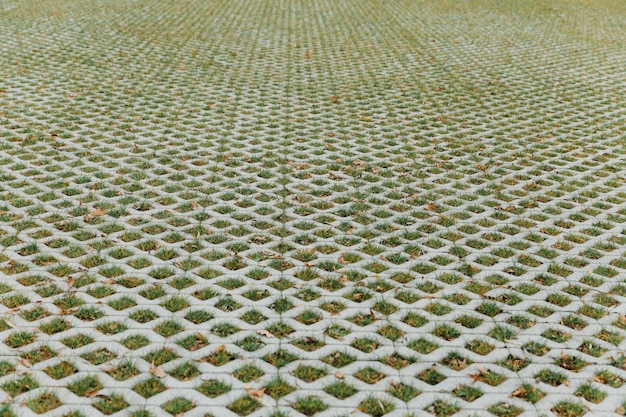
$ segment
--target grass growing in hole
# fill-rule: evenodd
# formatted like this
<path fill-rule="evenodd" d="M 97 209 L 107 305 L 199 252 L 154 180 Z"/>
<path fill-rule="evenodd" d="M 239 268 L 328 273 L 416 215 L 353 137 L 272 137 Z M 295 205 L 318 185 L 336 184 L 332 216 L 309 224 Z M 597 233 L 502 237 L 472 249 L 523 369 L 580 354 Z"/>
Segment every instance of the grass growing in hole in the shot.
<path fill-rule="evenodd" d="M 105 322 L 96 326 L 97 330 L 106 335 L 111 335 L 123 332 L 128 329 L 123 323 L 117 322 Z"/>
<path fill-rule="evenodd" d="M 581 370 L 589 364 L 582 359 L 578 357 L 570 355 L 562 354 L 559 358 L 555 359 L 555 364 L 562 368 L 570 371 L 577 372 Z"/>
<path fill-rule="evenodd" d="M 24 319 L 28 321 L 34 321 L 49 316 L 51 313 L 46 309 L 40 306 L 37 306 L 29 310 L 21 311 L 20 316 Z"/>
<path fill-rule="evenodd" d="M 77 380 L 68 385 L 68 389 L 78 396 L 92 396 L 96 394 L 103 386 L 99 380 L 96 376 L 87 376 Z"/>
<path fill-rule="evenodd" d="M 305 311 L 298 315 L 296 318 L 299 322 L 306 325 L 310 325 L 316 323 L 322 319 L 322 315 L 317 312 L 314 310 L 305 310 Z"/>
<path fill-rule="evenodd" d="M 245 338 L 240 340 L 236 342 L 237 346 L 249 352 L 255 351 L 265 346 L 265 343 L 259 338 L 255 336 L 246 336 Z"/>
<path fill-rule="evenodd" d="M 292 404 L 292 408 L 305 416 L 310 417 L 314 415 L 327 409 L 328 405 L 322 401 L 323 400 L 316 396 L 308 396 L 302 397 L 296 399 L 294 403 Z"/>
<path fill-rule="evenodd" d="M 546 395 L 536 387 L 530 384 L 523 384 L 512 392 L 509 396 L 519 398 L 532 404 L 535 404 Z"/>
<path fill-rule="evenodd" d="M 561 385 L 567 381 L 567 376 L 563 373 L 552 371 L 548 369 L 544 369 L 537 373 L 534 377 L 536 381 L 542 382 L 555 387 Z"/>
<path fill-rule="evenodd" d="M 221 395 L 228 393 L 231 389 L 230 385 L 218 380 L 213 379 L 203 381 L 201 385 L 196 388 L 197 391 L 210 398 L 215 398 Z"/>
<path fill-rule="evenodd" d="M 198 332 L 199 333 L 191 334 L 176 342 L 178 345 L 190 351 L 194 351 L 202 348 L 208 345 L 208 341 L 206 337 L 202 334 Z"/>
<path fill-rule="evenodd" d="M 442 359 L 440 363 L 456 371 L 460 371 L 473 363 L 470 359 L 464 357 L 457 352 L 453 351 L 448 354 L 444 359 Z"/>
<path fill-rule="evenodd" d="M 106 372 L 117 381 L 124 381 L 130 378 L 139 374 L 139 372 L 129 360 L 125 360 L 117 366 L 113 368 L 108 369 Z"/>
<path fill-rule="evenodd" d="M 407 402 L 421 394 L 421 391 L 413 387 L 413 386 L 402 383 L 391 383 L 389 387 L 386 392 L 391 395 L 405 402 Z"/>
<path fill-rule="evenodd" d="M 423 316 L 413 312 L 408 312 L 401 320 L 401 321 L 411 326 L 416 328 L 420 327 L 424 325 L 429 321 L 424 317 Z"/>
<path fill-rule="evenodd" d="M 262 406 L 260 402 L 256 399 L 248 395 L 246 395 L 239 398 L 233 402 L 228 405 L 227 408 L 236 414 L 242 416 L 246 416 L 260 408 Z"/>
<path fill-rule="evenodd" d="M 504 342 L 513 339 L 516 335 L 515 331 L 505 326 L 500 325 L 496 325 L 487 335 L 499 341 Z"/>
<path fill-rule="evenodd" d="M 27 374 L 26 376 L 16 379 L 11 380 L 6 382 L 2 385 L 2 389 L 12 397 L 19 395 L 39 387 L 37 380 Z"/>
<path fill-rule="evenodd" d="M 378 329 L 376 333 L 392 341 L 395 341 L 404 336 L 404 332 L 398 328 L 392 325 L 386 325 Z"/>
<path fill-rule="evenodd" d="M 115 300 L 109 301 L 108 305 L 116 310 L 120 311 L 134 306 L 138 304 L 131 298 L 129 297 L 123 297 Z"/>
<path fill-rule="evenodd" d="M 296 389 L 290 385 L 280 377 L 276 377 L 267 383 L 264 387 L 265 391 L 268 395 L 276 400 L 291 393 L 295 391 Z"/>
<path fill-rule="evenodd" d="M 148 338 L 142 335 L 138 334 L 136 335 L 132 335 L 127 337 L 120 341 L 123 346 L 131 350 L 135 350 L 147 346 L 150 342 Z"/>
<path fill-rule="evenodd" d="M 613 388 L 620 388 L 626 381 L 626 380 L 617 375 L 614 374 L 607 370 L 603 370 L 595 373 L 593 379 L 593 380 L 602 384 L 607 385 Z"/>
<path fill-rule="evenodd" d="M 327 327 L 324 333 L 326 335 L 337 340 L 343 340 L 343 338 L 351 332 L 350 329 L 344 327 L 337 324 L 331 324 L 331 325 Z"/>
<path fill-rule="evenodd" d="M 385 315 L 390 315 L 398 311 L 398 307 L 397 307 L 392 303 L 389 302 L 385 300 L 380 300 L 374 304 L 373 309 L 378 312 Z"/>
<path fill-rule="evenodd" d="M 162 322 L 153 328 L 153 331 L 159 334 L 164 337 L 170 337 L 181 332 L 185 327 L 178 322 L 173 320 L 169 320 Z"/>
<path fill-rule="evenodd" d="M 358 391 L 357 389 L 348 384 L 343 381 L 337 381 L 329 385 L 324 388 L 324 391 L 330 395 L 341 400 L 348 398 L 357 393 Z"/>
<path fill-rule="evenodd" d="M 438 326 L 433 330 L 432 334 L 445 340 L 450 341 L 455 339 L 461 336 L 461 332 L 456 329 L 456 328 L 446 324 L 443 324 Z"/>
<path fill-rule="evenodd" d="M 427 368 L 418 374 L 416 377 L 430 385 L 436 385 L 445 380 L 446 376 L 440 373 L 434 368 Z"/>
<path fill-rule="evenodd" d="M 550 340 L 554 341 L 558 343 L 562 343 L 568 340 L 572 337 L 572 335 L 566 332 L 560 330 L 554 329 L 548 329 L 541 334 L 541 335 L 546 338 Z"/>
<path fill-rule="evenodd" d="M 479 326 L 483 323 L 483 320 L 477 317 L 469 315 L 462 315 L 455 320 L 455 322 L 467 328 L 473 329 Z"/>
<path fill-rule="evenodd" d="M 236 333 L 240 330 L 239 328 L 229 323 L 217 323 L 211 330 L 212 333 L 218 336 L 223 338 L 227 338 L 232 335 Z"/>
<path fill-rule="evenodd" d="M 427 354 L 433 351 L 440 346 L 436 343 L 432 342 L 425 338 L 419 338 L 408 343 L 406 346 L 422 354 Z"/>
<path fill-rule="evenodd" d="M 542 318 L 545 318 L 549 316 L 554 313 L 554 310 L 546 306 L 536 305 L 530 307 L 527 311 L 532 314 Z"/>
<path fill-rule="evenodd" d="M 248 382 L 256 380 L 264 375 L 264 372 L 260 369 L 251 364 L 247 364 L 233 372 L 233 376 L 243 382 Z"/>
<path fill-rule="evenodd" d="M 178 358 L 178 355 L 172 350 L 168 348 L 164 348 L 157 350 L 153 351 L 143 356 L 143 359 L 149 363 L 154 366 L 159 366 Z"/>
<path fill-rule="evenodd" d="M 513 372 L 517 372 L 527 367 L 531 363 L 530 359 L 517 357 L 512 355 L 508 355 L 505 359 L 497 362 L 497 364 L 505 367 Z"/>
<path fill-rule="evenodd" d="M 491 405 L 487 410 L 498 417 L 516 417 L 524 411 L 524 409 L 504 402 L 498 402 L 498 403 Z"/>
<path fill-rule="evenodd" d="M 191 311 L 185 315 L 185 319 L 186 319 L 195 324 L 198 324 L 203 323 L 212 319 L 213 315 L 207 311 L 203 310 L 198 310 L 194 311 Z"/>
<path fill-rule="evenodd" d="M 296 340 L 292 341 L 292 345 L 306 351 L 313 351 L 318 349 L 324 346 L 326 343 L 313 337 L 303 337 Z"/>
<path fill-rule="evenodd" d="M 283 313 L 293 308 L 293 304 L 289 299 L 285 297 L 282 297 L 277 299 L 271 307 L 278 313 Z"/>
<path fill-rule="evenodd" d="M 153 376 L 148 379 L 141 381 L 134 385 L 133 390 L 143 397 L 145 398 L 149 398 L 157 394 L 166 390 L 167 388 L 163 382 Z"/>
<path fill-rule="evenodd" d="M 54 302 L 55 305 L 62 310 L 69 310 L 80 306 L 85 304 L 84 300 L 74 295 L 69 294 L 57 299 Z"/>
<path fill-rule="evenodd" d="M 207 356 L 201 359 L 201 361 L 207 362 L 214 366 L 222 366 L 238 358 L 238 355 L 230 352 L 222 348 L 217 348 L 214 352 Z"/>
<path fill-rule="evenodd" d="M 432 414 L 436 417 L 449 417 L 458 412 L 461 408 L 457 405 L 448 403 L 442 400 L 437 400 L 423 410 L 425 410 Z"/>
<path fill-rule="evenodd" d="M 453 394 L 457 397 L 467 402 L 471 402 L 479 398 L 483 395 L 482 391 L 478 388 L 466 385 L 460 385 L 453 390 Z"/>
<path fill-rule="evenodd" d="M 575 393 L 575 395 L 595 404 L 602 402 L 606 398 L 607 394 L 603 391 L 596 387 L 590 383 L 584 383 L 579 386 Z"/>
<path fill-rule="evenodd" d="M 367 367 L 360 370 L 354 374 L 355 377 L 366 383 L 371 384 L 375 384 L 386 376 L 384 373 L 380 372 L 375 369 L 370 367 Z"/>
<path fill-rule="evenodd" d="M 571 314 L 566 316 L 561 319 L 561 324 L 565 325 L 566 326 L 575 330 L 581 330 L 586 327 L 588 323 L 578 315 Z"/>
<path fill-rule="evenodd" d="M 419 300 L 421 298 L 419 294 L 413 291 L 407 290 L 403 290 L 405 291 L 401 291 L 397 292 L 395 298 L 407 304 L 412 304 Z"/>
<path fill-rule="evenodd" d="M 53 350 L 49 346 L 43 345 L 38 348 L 22 353 L 22 358 L 26 359 L 32 364 L 44 361 L 51 358 L 56 356 L 58 354 Z"/>
<path fill-rule="evenodd" d="M 359 338 L 354 340 L 351 344 L 351 346 L 362 351 L 366 353 L 370 353 L 379 347 L 380 344 L 377 340 L 368 338 Z"/>
<path fill-rule="evenodd" d="M 191 401 L 183 397 L 177 397 L 168 401 L 161 406 L 161 408 L 172 415 L 177 416 L 175 415 L 180 415 L 194 408 L 195 404 Z"/>
<path fill-rule="evenodd" d="M 30 408 L 34 413 L 41 414 L 46 413 L 62 405 L 61 401 L 56 394 L 47 391 L 40 394 L 36 397 L 34 397 L 26 401 L 26 406 Z"/>
<path fill-rule="evenodd" d="M 10 309 L 14 309 L 15 308 L 20 307 L 30 302 L 29 298 L 25 295 L 21 294 L 17 294 L 9 296 L 3 297 L 0 301 L 4 306 Z"/>
<path fill-rule="evenodd" d="M 473 379 L 480 381 L 492 386 L 497 386 L 507 380 L 506 376 L 497 373 L 491 370 L 485 369 L 479 369 L 479 372 L 477 374 L 471 375 Z"/>
<path fill-rule="evenodd" d="M 331 301 L 329 302 L 324 302 L 319 305 L 319 309 L 320 308 L 334 315 L 339 313 L 347 308 L 347 306 L 343 303 L 339 301 Z"/>
<path fill-rule="evenodd" d="M 159 317 L 156 313 L 149 309 L 140 309 L 134 311 L 129 314 L 129 318 L 138 322 L 144 324 L 151 321 Z"/>
<path fill-rule="evenodd" d="M 341 368 L 348 365 L 357 359 L 353 356 L 347 353 L 339 351 L 336 351 L 322 358 L 321 360 L 326 363 L 332 366 L 337 368 Z"/>
<path fill-rule="evenodd" d="M 589 355 L 596 357 L 600 357 L 606 352 L 606 348 L 605 348 L 591 340 L 585 339 L 582 343 L 578 348 L 578 350 Z"/>
<path fill-rule="evenodd" d="M 242 307 L 242 305 L 240 304 L 231 297 L 230 296 L 226 296 L 218 300 L 218 301 L 214 306 L 219 309 L 225 312 L 229 312 L 234 311 Z"/>
<path fill-rule="evenodd" d="M 6 361 L 0 361 L 0 377 L 2 377 L 10 374 L 14 372 L 16 367 L 12 364 Z"/>
<path fill-rule="evenodd" d="M 188 362 L 184 362 L 179 365 L 168 373 L 173 377 L 181 381 L 187 381 L 192 379 L 200 375 L 198 368 L 192 363 Z"/>
<path fill-rule="evenodd" d="M 560 401 L 550 410 L 559 417 L 580 417 L 587 413 L 587 409 L 583 405 L 576 403 L 565 401 Z"/>
<path fill-rule="evenodd" d="M 17 331 L 10 334 L 4 341 L 6 345 L 12 348 L 19 348 L 27 345 L 35 341 L 35 334 L 25 331 Z"/>
<path fill-rule="evenodd" d="M 349 321 L 361 327 L 366 326 L 376 321 L 376 320 L 375 316 L 371 313 L 358 313 L 348 318 L 348 322 Z"/>
<path fill-rule="evenodd" d="M 424 308 L 424 310 L 430 313 L 435 315 L 440 316 L 447 314 L 452 311 L 452 307 L 442 303 L 436 302 L 430 304 Z"/>
<path fill-rule="evenodd" d="M 119 411 L 125 408 L 129 405 L 126 401 L 121 395 L 117 394 L 113 394 L 111 395 L 102 397 L 91 405 L 101 412 L 106 415 L 110 415 Z"/>
<path fill-rule="evenodd" d="M 489 301 L 484 301 L 476 310 L 476 311 L 489 317 L 493 317 L 502 312 L 502 311 L 498 303 L 493 302 Z"/>

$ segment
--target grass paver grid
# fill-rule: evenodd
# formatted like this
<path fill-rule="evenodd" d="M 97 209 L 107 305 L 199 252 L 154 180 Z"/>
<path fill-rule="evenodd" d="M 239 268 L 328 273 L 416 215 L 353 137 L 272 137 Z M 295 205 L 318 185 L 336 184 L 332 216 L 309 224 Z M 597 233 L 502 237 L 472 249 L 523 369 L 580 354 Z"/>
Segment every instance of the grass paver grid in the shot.
<path fill-rule="evenodd" d="M 0 415 L 261 416 L 432 415 L 558 416 L 625 415 L 626 245 L 625 165 L 626 4 L 618 1 L 423 1 L 337 0 L 291 1 L 29 1 L 1 0 L 0 13 Z"/>

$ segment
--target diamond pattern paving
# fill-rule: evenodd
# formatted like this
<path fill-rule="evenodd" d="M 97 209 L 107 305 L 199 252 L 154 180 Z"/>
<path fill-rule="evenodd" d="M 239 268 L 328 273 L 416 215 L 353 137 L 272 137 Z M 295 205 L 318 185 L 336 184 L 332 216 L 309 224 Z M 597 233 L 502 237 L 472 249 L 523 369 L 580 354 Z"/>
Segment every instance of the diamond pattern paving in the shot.
<path fill-rule="evenodd" d="M 296 1 L 190 0 L 33 1 L 1 0 L 0 17 L 0 416 L 109 416 L 447 416 L 624 415 L 626 372 L 626 174 L 626 37 L 626 3 L 611 0 L 546 2 L 327 0 Z"/>

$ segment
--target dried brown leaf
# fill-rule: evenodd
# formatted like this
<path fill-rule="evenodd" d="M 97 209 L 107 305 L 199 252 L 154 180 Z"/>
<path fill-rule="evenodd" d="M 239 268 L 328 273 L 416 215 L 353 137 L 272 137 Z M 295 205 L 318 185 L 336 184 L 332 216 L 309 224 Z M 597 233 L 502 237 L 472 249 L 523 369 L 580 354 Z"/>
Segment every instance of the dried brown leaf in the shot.
<path fill-rule="evenodd" d="M 272 333 L 267 330 L 263 329 L 258 329 L 260 330 L 256 330 L 256 333 L 263 336 L 270 338 L 274 338 L 275 337 Z"/>
<path fill-rule="evenodd" d="M 155 366 L 157 367 L 151 366 L 150 369 L 150 373 L 158 378 L 162 378 L 166 376 L 166 374 L 165 370 L 163 366 Z"/>

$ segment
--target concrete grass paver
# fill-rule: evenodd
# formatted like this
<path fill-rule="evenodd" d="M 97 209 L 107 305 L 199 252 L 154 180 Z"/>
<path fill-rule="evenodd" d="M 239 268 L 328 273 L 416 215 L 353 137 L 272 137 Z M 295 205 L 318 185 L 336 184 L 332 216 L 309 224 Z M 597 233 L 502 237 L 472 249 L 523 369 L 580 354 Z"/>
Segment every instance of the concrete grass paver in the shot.
<path fill-rule="evenodd" d="M 626 337 L 626 162 L 626 3 L 619 1 L 438 1 L 324 0 L 296 1 L 188 0 L 32 1 L 0 0 L 0 416 L 384 416 L 612 416 L 625 415 Z"/>

